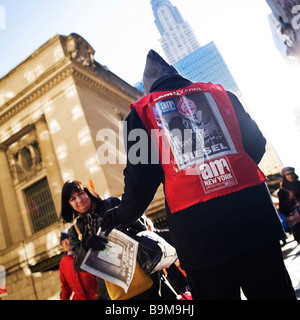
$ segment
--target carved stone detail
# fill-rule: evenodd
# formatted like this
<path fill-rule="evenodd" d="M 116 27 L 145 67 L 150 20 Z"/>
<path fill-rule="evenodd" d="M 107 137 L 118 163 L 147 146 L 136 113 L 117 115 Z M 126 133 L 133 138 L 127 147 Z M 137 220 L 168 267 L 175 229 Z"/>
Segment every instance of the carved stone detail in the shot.
<path fill-rule="evenodd" d="M 17 184 L 21 182 L 30 180 L 33 177 L 41 170 L 44 168 L 44 164 L 43 164 L 40 150 L 36 135 L 37 134 L 33 131 L 23 136 L 21 139 L 20 139 L 14 143 L 9 146 L 7 150 L 7 156 L 11 173 L 13 178 L 14 183 Z"/>
<path fill-rule="evenodd" d="M 95 50 L 91 47 L 89 43 L 76 33 L 72 33 L 67 37 L 66 46 L 67 51 L 71 59 L 75 60 L 84 66 L 87 66 L 93 69 L 96 67 L 94 56 Z"/>

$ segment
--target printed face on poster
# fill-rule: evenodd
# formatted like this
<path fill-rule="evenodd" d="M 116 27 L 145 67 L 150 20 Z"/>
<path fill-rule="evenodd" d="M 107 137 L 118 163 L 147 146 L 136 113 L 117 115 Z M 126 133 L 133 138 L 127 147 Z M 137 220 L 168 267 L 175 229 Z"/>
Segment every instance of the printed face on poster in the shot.
<path fill-rule="evenodd" d="M 185 95 L 168 97 L 155 103 L 152 108 L 156 122 L 161 134 L 171 150 L 178 170 L 185 170 L 193 166 L 203 164 L 214 159 L 236 153 L 236 149 L 233 142 L 232 138 L 216 103 L 212 96 L 209 92 L 194 92 Z"/>

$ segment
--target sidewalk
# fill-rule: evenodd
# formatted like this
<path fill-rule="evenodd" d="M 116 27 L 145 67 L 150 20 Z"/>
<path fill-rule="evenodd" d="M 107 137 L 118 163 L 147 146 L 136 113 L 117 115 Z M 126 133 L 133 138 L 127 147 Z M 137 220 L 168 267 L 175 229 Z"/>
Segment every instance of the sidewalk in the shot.
<path fill-rule="evenodd" d="M 296 292 L 297 298 L 299 301 L 300 299 L 300 245 L 294 240 L 293 236 L 289 236 L 286 243 L 282 248 L 283 255 L 285 264 L 288 271 L 294 288 Z"/>

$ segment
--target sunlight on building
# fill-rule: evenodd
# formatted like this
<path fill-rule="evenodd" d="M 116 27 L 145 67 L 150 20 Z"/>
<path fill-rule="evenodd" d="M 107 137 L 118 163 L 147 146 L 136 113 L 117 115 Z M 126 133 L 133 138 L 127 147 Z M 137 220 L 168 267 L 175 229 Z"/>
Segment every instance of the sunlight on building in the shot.
<path fill-rule="evenodd" d="M 7 100 L 12 99 L 15 95 L 16 94 L 12 91 L 11 91 L 4 93 L 0 94 L 0 105 L 3 105 Z"/>
<path fill-rule="evenodd" d="M 59 160 L 63 160 L 63 159 L 67 158 L 68 152 L 66 143 L 61 143 L 63 144 L 58 145 L 55 150 L 56 150 L 57 157 Z"/>
<path fill-rule="evenodd" d="M 76 88 L 74 84 L 69 85 L 65 90 L 65 93 L 68 98 L 74 97 L 77 93 L 77 92 Z"/>
<path fill-rule="evenodd" d="M 64 53 L 62 48 L 61 46 L 57 46 L 54 50 L 53 53 L 53 57 L 54 55 L 55 60 L 59 60 L 64 57 Z"/>
<path fill-rule="evenodd" d="M 83 111 L 80 105 L 78 105 L 78 104 L 74 106 L 71 111 L 72 115 L 72 120 L 75 121 L 81 117 L 83 116 Z"/>
<path fill-rule="evenodd" d="M 74 170 L 72 169 L 66 169 L 62 170 L 62 173 L 63 181 L 65 181 L 74 179 Z"/>
<path fill-rule="evenodd" d="M 88 127 L 87 126 L 83 128 L 79 130 L 79 131 L 77 135 L 80 147 L 81 146 L 82 146 L 86 144 L 88 142 L 92 140 L 90 133 L 90 131 Z"/>
<path fill-rule="evenodd" d="M 57 120 L 55 119 L 53 119 L 49 124 L 49 129 L 51 134 L 57 133 L 57 132 L 61 130 L 61 128 Z"/>
<path fill-rule="evenodd" d="M 92 174 L 100 170 L 99 166 L 97 162 L 96 157 L 93 157 L 89 158 L 89 159 L 85 161 L 85 166 L 89 171 Z"/>
<path fill-rule="evenodd" d="M 18 121 L 15 121 L 12 123 L 11 128 L 13 133 L 17 133 L 22 127 L 21 122 L 17 120 Z"/>

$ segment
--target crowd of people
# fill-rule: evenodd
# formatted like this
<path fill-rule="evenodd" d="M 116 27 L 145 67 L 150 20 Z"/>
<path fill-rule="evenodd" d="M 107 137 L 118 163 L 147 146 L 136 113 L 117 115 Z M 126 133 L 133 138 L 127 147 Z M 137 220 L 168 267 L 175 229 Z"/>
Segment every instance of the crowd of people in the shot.
<path fill-rule="evenodd" d="M 121 230 L 130 229 L 148 230 L 149 224 L 140 221 L 153 198 L 160 184 L 164 184 L 166 214 L 168 223 L 168 230 L 161 232 L 154 230 L 175 247 L 180 265 L 172 264 L 166 271 L 170 280 L 167 284 L 163 282 L 162 271 L 151 273 L 152 287 L 131 299 L 176 299 L 172 289 L 177 288 L 182 293 L 189 291 L 194 300 L 239 300 L 241 289 L 248 300 L 296 300 L 296 295 L 283 260 L 280 242 L 286 236 L 266 184 L 267 178 L 257 166 L 264 154 L 266 141 L 257 125 L 245 110 L 235 95 L 212 83 L 193 83 L 183 77 L 151 49 L 147 56 L 143 80 L 145 96 L 132 104 L 127 120 L 126 151 L 130 150 L 135 142 L 128 138 L 131 131 L 138 129 L 147 132 L 148 160 L 144 163 L 132 161 L 129 156 L 124 173 L 124 192 L 121 198 L 112 197 L 105 199 L 79 181 L 67 181 L 62 188 L 62 218 L 67 222 L 75 222 L 62 241 L 67 253 L 61 263 L 62 299 L 82 299 L 110 299 L 105 280 L 83 272 L 80 266 L 89 249 L 100 251 L 106 249 L 107 237 L 114 228 Z M 287 217 L 299 208 L 300 190 L 296 174 L 291 168 L 282 171 L 284 179 L 279 194 L 281 213 Z M 188 158 L 184 152 L 184 137 L 178 148 L 178 129 L 184 135 L 187 122 L 192 131 Z M 293 234 L 298 242 L 300 225 L 292 225 Z M 201 162 L 191 163 L 191 155 L 202 154 Z M 169 161 L 162 157 L 167 144 L 170 148 Z M 212 134 L 222 137 L 218 144 L 209 138 Z M 170 127 L 177 123 L 176 141 Z M 153 129 L 164 137 L 160 142 L 160 135 L 151 135 Z M 157 161 L 153 161 L 153 150 L 157 150 Z M 99 227 L 104 232 L 104 236 L 96 235 Z M 206 148 L 206 140 L 210 145 Z"/>

